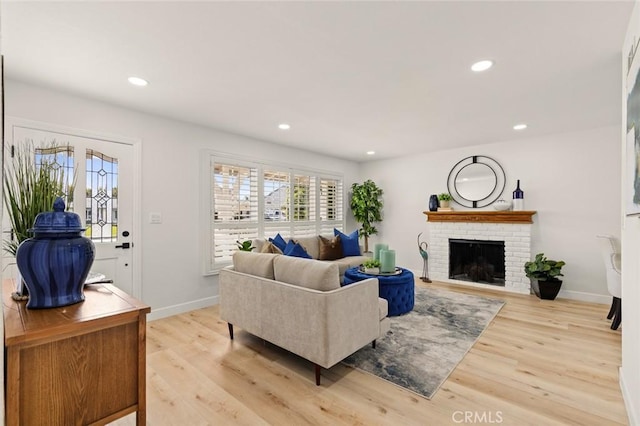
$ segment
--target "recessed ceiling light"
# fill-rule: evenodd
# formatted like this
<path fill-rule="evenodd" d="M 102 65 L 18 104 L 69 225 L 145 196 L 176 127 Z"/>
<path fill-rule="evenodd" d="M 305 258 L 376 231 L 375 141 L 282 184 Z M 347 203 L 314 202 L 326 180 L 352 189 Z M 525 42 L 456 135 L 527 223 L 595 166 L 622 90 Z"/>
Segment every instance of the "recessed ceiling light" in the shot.
<path fill-rule="evenodd" d="M 481 60 L 481 61 L 474 63 L 471 67 L 471 69 L 475 72 L 481 72 L 487 70 L 493 66 L 493 61 L 489 60 Z"/>
<path fill-rule="evenodd" d="M 149 84 L 147 80 L 137 77 L 133 76 L 128 78 L 128 82 L 133 85 L 139 86 L 143 87 L 148 85 Z"/>
<path fill-rule="evenodd" d="M 289 130 L 291 126 L 289 124 L 285 123 L 282 123 L 278 125 L 278 128 L 282 130 Z"/>
<path fill-rule="evenodd" d="M 514 130 L 523 130 L 527 128 L 527 125 L 523 123 L 515 125 L 513 127 Z"/>
<path fill-rule="evenodd" d="M 369 155 L 375 155 L 375 151 L 367 151 L 366 154 Z"/>

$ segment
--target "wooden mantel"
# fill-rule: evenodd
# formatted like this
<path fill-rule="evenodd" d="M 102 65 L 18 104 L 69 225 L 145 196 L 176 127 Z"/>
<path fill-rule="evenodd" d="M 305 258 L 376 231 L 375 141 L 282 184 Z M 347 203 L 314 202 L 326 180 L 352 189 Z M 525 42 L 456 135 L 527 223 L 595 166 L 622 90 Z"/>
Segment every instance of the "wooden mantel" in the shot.
<path fill-rule="evenodd" d="M 487 223 L 533 223 L 532 217 L 537 211 L 478 211 L 468 210 L 466 211 L 442 211 L 438 212 L 426 211 L 422 212 L 427 216 L 427 222 L 464 222 Z"/>

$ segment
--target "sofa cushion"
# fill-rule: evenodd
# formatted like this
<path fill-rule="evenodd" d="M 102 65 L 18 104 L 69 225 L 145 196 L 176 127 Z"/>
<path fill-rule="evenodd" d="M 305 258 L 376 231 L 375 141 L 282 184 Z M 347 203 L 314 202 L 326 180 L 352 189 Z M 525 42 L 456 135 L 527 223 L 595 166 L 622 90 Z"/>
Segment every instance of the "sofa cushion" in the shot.
<path fill-rule="evenodd" d="M 338 266 L 330 263 L 316 261 L 312 259 L 306 259 L 283 256 L 278 256 L 273 260 L 275 281 L 278 281 L 320 291 L 328 291 L 340 288 L 340 284 L 338 270 Z"/>
<path fill-rule="evenodd" d="M 274 238 L 269 238 L 268 241 L 272 243 L 277 247 L 278 247 L 283 253 L 287 243 L 282 236 L 278 233 Z"/>
<path fill-rule="evenodd" d="M 312 236 L 308 237 L 295 237 L 295 241 L 300 244 L 313 259 L 319 259 L 319 241 L 318 236 Z"/>
<path fill-rule="evenodd" d="M 330 262 L 338 265 L 339 269 L 339 273 L 342 278 L 347 269 L 361 265 L 365 261 L 371 258 L 364 256 L 347 256 L 349 257 L 344 257 Z"/>
<path fill-rule="evenodd" d="M 259 252 L 262 253 L 284 254 L 283 253 L 274 243 L 267 241 L 262 244 L 261 250 L 260 248 Z"/>
<path fill-rule="evenodd" d="M 294 240 L 290 240 L 287 244 L 283 252 L 284 255 L 288 256 L 304 258 L 311 259 L 311 257 L 301 245 Z"/>
<path fill-rule="evenodd" d="M 241 251 L 236 251 L 233 256 L 233 262 L 235 271 L 274 280 L 274 259 L 281 256 L 276 254 L 264 253 L 256 253 Z"/>
<path fill-rule="evenodd" d="M 343 257 L 342 243 L 341 244 L 340 236 L 336 236 L 333 238 L 326 238 L 320 235 L 318 236 L 319 240 L 319 253 L 318 260 L 332 260 L 339 259 Z"/>
<path fill-rule="evenodd" d="M 334 235 L 340 237 L 342 243 L 343 251 L 343 256 L 357 256 L 361 255 L 360 251 L 358 229 L 348 235 L 345 234 L 338 230 L 334 228 Z"/>

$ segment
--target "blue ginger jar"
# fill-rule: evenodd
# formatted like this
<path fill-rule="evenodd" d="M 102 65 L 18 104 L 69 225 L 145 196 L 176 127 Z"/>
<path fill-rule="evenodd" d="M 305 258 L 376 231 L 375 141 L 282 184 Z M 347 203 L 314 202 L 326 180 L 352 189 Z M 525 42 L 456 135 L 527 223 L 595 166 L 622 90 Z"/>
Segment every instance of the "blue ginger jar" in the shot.
<path fill-rule="evenodd" d="M 65 203 L 60 197 L 55 200 L 52 212 L 44 212 L 37 215 L 32 230 L 34 237 L 21 242 L 16 254 L 17 265 L 29 293 L 27 308 L 53 308 L 77 303 L 84 300 L 83 286 L 95 258 L 95 246 L 91 240 L 82 236 L 83 228 L 78 214 L 71 212 L 65 212 Z"/>

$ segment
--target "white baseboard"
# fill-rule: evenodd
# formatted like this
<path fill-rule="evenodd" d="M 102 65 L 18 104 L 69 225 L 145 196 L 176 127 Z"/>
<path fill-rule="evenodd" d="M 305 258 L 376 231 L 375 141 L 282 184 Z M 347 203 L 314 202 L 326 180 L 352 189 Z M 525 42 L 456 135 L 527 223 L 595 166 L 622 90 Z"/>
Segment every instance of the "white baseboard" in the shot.
<path fill-rule="evenodd" d="M 611 305 L 612 300 L 612 296 L 599 294 L 589 293 L 576 291 L 566 290 L 561 290 L 558 295 L 559 298 L 563 298 L 601 304 Z"/>
<path fill-rule="evenodd" d="M 219 303 L 219 296 L 214 296 L 206 298 L 179 304 L 156 309 L 152 309 L 151 313 L 147 317 L 148 321 L 151 321 L 175 315 L 206 307 L 215 305 Z"/>
<path fill-rule="evenodd" d="M 565 290 L 561 289 L 557 297 L 594 303 L 610 305 L 612 301 L 612 295 L 607 295 L 597 294 L 577 291 Z M 451 284 L 462 285 L 479 288 L 484 288 L 489 290 L 493 290 L 511 292 L 518 294 L 529 294 L 528 292 L 514 291 L 507 290 L 502 287 L 475 283 L 471 282 L 446 279 L 432 279 L 435 281 Z M 414 276 L 419 278 L 422 272 L 410 269 Z"/>
<path fill-rule="evenodd" d="M 619 381 L 620 387 L 625 405 L 629 422 L 629 425 L 633 425 L 635 426 L 640 424 L 640 405 L 636 406 L 632 405 L 637 401 L 637 398 L 633 399 L 624 381 L 624 372 L 621 366 L 619 369 Z"/>

